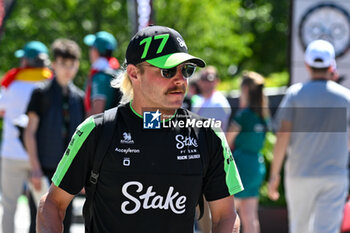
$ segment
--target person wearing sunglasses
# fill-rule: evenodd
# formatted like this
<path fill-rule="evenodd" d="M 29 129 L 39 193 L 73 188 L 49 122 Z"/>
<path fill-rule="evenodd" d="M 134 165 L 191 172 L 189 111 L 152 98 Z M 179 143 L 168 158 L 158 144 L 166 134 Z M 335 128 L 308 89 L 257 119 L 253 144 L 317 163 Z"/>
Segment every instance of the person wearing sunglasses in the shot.
<path fill-rule="evenodd" d="M 59 165 L 53 178 L 53 183 L 48 194 L 42 198 L 38 215 L 38 232 L 61 232 L 65 208 L 76 194 L 85 186 L 87 198 L 84 208 L 85 227 L 87 232 L 117 232 L 127 233 L 131 232 L 156 233 L 193 233 L 197 202 L 201 204 L 203 194 L 209 203 L 212 223 L 212 233 L 225 233 L 238 232 L 239 224 L 234 225 L 237 216 L 235 211 L 233 194 L 244 190 L 235 164 L 223 133 L 217 125 L 204 127 L 209 121 L 181 108 L 182 102 L 186 93 L 188 79 L 192 76 L 197 67 L 205 67 L 205 61 L 189 54 L 185 42 L 180 34 L 173 29 L 162 26 L 149 26 L 138 32 L 131 40 L 126 51 L 125 72 L 111 84 L 120 87 L 123 93 L 122 102 L 117 109 L 108 110 L 102 115 L 91 116 L 79 126 Z M 101 156 L 99 143 L 108 141 L 108 146 L 99 171 L 94 170 L 94 159 Z M 106 132 L 112 130 L 114 135 L 108 140 Z M 91 182 L 95 185 L 95 193 L 91 195 Z M 102 116 L 106 120 L 100 125 Z"/>

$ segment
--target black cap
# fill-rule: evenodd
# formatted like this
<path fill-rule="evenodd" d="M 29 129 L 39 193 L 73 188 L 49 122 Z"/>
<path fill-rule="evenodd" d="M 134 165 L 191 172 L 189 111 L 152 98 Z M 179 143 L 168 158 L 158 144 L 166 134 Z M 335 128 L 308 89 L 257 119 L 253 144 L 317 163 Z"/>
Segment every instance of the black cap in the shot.
<path fill-rule="evenodd" d="M 133 64 L 135 65 L 145 61 L 149 63 L 154 66 L 161 68 L 171 68 L 176 66 L 184 62 L 191 62 L 195 64 L 200 67 L 205 67 L 205 62 L 201 59 L 188 54 L 188 50 L 184 40 L 180 34 L 176 31 L 174 29 L 162 26 L 149 26 L 136 33 L 129 43 L 126 53 L 126 60 L 127 64 Z"/>

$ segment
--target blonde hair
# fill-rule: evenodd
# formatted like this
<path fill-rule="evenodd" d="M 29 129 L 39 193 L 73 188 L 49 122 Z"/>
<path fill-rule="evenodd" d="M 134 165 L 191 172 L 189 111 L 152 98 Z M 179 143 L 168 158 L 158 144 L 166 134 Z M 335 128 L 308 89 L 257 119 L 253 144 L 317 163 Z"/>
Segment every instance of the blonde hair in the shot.
<path fill-rule="evenodd" d="M 116 77 L 111 82 L 112 87 L 116 88 L 120 88 L 120 89 L 123 94 L 123 95 L 120 102 L 122 104 L 130 102 L 133 98 L 134 94 L 133 93 L 133 89 L 132 84 L 129 77 L 127 72 L 125 71 L 121 73 Z"/>

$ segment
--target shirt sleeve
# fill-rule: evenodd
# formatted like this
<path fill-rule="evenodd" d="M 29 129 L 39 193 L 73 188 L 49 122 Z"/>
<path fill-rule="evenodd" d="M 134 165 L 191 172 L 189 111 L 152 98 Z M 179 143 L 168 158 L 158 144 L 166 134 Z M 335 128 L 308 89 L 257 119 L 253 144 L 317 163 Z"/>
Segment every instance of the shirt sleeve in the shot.
<path fill-rule="evenodd" d="M 29 102 L 27 108 L 26 113 L 33 112 L 40 116 L 42 115 L 42 111 L 44 96 L 44 94 L 40 88 L 38 88 L 34 90 L 32 94 Z"/>
<path fill-rule="evenodd" d="M 276 113 L 276 114 L 273 126 L 274 130 L 278 131 L 280 128 L 283 120 L 284 121 L 293 122 L 294 114 L 294 93 L 298 86 L 298 84 L 290 87 L 287 91 L 280 104 Z"/>
<path fill-rule="evenodd" d="M 92 165 L 92 161 L 95 143 L 95 139 L 96 125 L 93 117 L 89 117 L 82 123 L 78 126 L 76 131 L 73 136 L 60 162 L 52 179 L 53 183 L 67 192 L 74 195 L 81 191 L 89 177 L 90 172 Z"/>
<path fill-rule="evenodd" d="M 0 101 L 0 110 L 6 110 L 7 106 L 7 102 L 8 102 L 7 98 L 8 94 L 8 90 L 6 88 L 2 87 L 1 86 Z"/>
<path fill-rule="evenodd" d="M 98 73 L 94 75 L 92 80 L 91 95 L 91 99 L 102 99 L 107 100 L 110 93 L 109 93 L 111 89 L 110 78 L 109 76 L 102 73 Z"/>
<path fill-rule="evenodd" d="M 208 139 L 209 163 L 208 168 L 206 174 L 204 178 L 204 194 L 207 200 L 210 201 L 217 200 L 234 194 L 239 192 L 243 190 L 243 186 L 233 157 L 223 132 L 218 130 L 210 130 L 208 134 Z"/>

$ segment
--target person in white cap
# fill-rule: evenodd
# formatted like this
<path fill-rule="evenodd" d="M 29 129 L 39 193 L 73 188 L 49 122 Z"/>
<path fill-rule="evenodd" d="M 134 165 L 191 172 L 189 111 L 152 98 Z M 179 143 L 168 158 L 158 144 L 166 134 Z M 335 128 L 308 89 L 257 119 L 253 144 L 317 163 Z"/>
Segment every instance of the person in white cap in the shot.
<path fill-rule="evenodd" d="M 285 185 L 289 219 L 290 233 L 336 233 L 340 231 L 344 203 L 348 190 L 348 131 L 350 111 L 350 91 L 332 80 L 332 71 L 335 64 L 335 53 L 332 44 L 323 40 L 316 40 L 309 44 L 305 53 L 305 65 L 310 74 L 311 78 L 310 82 L 296 84 L 290 87 L 280 105 L 278 115 L 279 128 L 277 134 L 277 139 L 274 151 L 274 156 L 271 166 L 268 190 L 269 197 L 276 201 L 279 197 L 278 187 L 280 182 L 280 172 L 288 148 L 288 156 L 286 160 L 285 175 Z"/>

